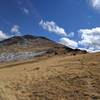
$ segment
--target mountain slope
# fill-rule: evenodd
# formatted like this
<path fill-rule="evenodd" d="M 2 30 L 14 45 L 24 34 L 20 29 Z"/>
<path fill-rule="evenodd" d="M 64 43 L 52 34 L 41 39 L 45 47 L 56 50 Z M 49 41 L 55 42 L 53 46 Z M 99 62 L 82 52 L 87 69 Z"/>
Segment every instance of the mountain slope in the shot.
<path fill-rule="evenodd" d="M 46 56 L 62 55 L 62 54 L 66 55 L 70 55 L 83 54 L 87 53 L 86 51 L 82 51 L 78 49 L 73 49 L 57 43 L 48 39 L 44 37 L 34 36 L 30 35 L 27 35 L 23 36 L 16 36 L 5 40 L 0 42 L 0 62 L 4 62 L 13 61 L 23 60 L 32 59 L 33 57 Z"/>
<path fill-rule="evenodd" d="M 15 52 L 21 52 L 21 51 L 23 52 L 28 51 L 26 52 L 31 51 L 36 51 L 34 52 L 43 51 L 47 51 L 49 53 L 62 54 L 70 52 L 75 53 L 86 53 L 86 51 L 82 51 L 77 49 L 74 50 L 70 48 L 60 44 L 56 43 L 55 42 L 48 39 L 44 37 L 36 36 L 28 35 L 24 35 L 26 36 L 16 36 L 5 40 L 0 42 L 0 52 L 12 52 L 10 53 Z"/>
<path fill-rule="evenodd" d="M 0 64 L 0 100 L 100 100 L 100 53 L 96 53 L 94 54 L 88 54 L 82 55 L 84 54 L 73 56 L 59 55 L 50 57 L 42 58 L 44 57 L 28 60 L 30 61 L 24 62 L 26 61 L 20 62 L 19 62 Z"/>

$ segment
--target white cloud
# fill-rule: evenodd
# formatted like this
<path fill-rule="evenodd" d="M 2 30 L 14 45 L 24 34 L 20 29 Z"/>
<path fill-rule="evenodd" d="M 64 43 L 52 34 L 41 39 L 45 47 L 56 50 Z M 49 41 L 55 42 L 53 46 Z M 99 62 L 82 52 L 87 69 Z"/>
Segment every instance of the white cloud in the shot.
<path fill-rule="evenodd" d="M 64 29 L 58 26 L 55 22 L 51 21 L 45 21 L 41 20 L 39 23 L 40 26 L 44 29 L 48 31 L 59 35 L 66 36 L 67 36 L 67 34 Z"/>
<path fill-rule="evenodd" d="M 100 10 L 100 0 L 88 0 L 91 5 L 94 9 Z"/>
<path fill-rule="evenodd" d="M 23 10 L 25 14 L 29 14 L 29 10 L 27 8 L 23 8 Z"/>
<path fill-rule="evenodd" d="M 97 28 L 87 29 L 81 29 L 78 31 L 81 35 L 81 41 L 79 41 L 79 45 L 84 46 L 84 48 L 85 48 L 92 51 L 100 50 L 100 27 L 95 27 Z"/>
<path fill-rule="evenodd" d="M 100 52 L 100 50 L 93 50 L 93 48 L 85 49 L 87 48 L 78 48 L 81 50 L 85 50 L 90 53 Z"/>
<path fill-rule="evenodd" d="M 60 43 L 69 47 L 70 47 L 74 49 L 78 47 L 78 43 L 76 41 L 68 39 L 69 38 L 61 38 L 59 42 Z"/>
<path fill-rule="evenodd" d="M 4 32 L 0 30 L 0 41 L 4 40 L 5 39 L 9 38 L 10 37 L 5 34 L 7 33 L 4 33 Z"/>
<path fill-rule="evenodd" d="M 21 33 L 19 29 L 21 28 L 17 25 L 15 25 L 11 28 L 11 32 L 15 34 L 13 35 L 21 35 Z"/>

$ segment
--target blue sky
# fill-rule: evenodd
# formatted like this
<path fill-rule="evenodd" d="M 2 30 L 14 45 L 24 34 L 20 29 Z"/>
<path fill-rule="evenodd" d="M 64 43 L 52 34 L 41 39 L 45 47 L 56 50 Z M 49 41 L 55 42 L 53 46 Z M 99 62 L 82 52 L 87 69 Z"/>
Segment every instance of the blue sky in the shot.
<path fill-rule="evenodd" d="M 14 35 L 24 35 L 26 34 L 39 35 L 43 36 L 48 37 L 48 38 L 63 44 L 70 47 L 74 48 L 78 48 L 85 49 L 89 51 L 99 51 L 100 49 L 100 42 L 99 44 L 100 38 L 100 1 L 98 0 L 0 0 L 0 39 L 2 40 L 6 38 L 10 37 Z"/>

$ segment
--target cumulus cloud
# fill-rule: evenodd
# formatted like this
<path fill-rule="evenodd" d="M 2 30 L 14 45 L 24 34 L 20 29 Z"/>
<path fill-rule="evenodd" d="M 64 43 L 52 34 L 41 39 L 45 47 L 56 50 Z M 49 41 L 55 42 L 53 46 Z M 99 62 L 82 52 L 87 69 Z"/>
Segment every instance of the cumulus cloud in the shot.
<path fill-rule="evenodd" d="M 94 9 L 100 10 L 100 0 L 88 0 L 91 5 Z"/>
<path fill-rule="evenodd" d="M 83 46 L 87 49 L 93 51 L 100 50 L 100 27 L 95 27 L 97 28 L 87 29 L 81 29 L 77 32 L 79 32 L 80 35 L 81 33 L 81 40 L 79 41 L 79 45 Z"/>
<path fill-rule="evenodd" d="M 59 42 L 60 43 L 64 45 L 74 49 L 78 47 L 78 43 L 76 41 L 66 38 L 61 38 Z"/>
<path fill-rule="evenodd" d="M 21 33 L 19 29 L 21 28 L 17 25 L 14 25 L 11 29 L 11 33 L 14 33 L 14 35 L 20 35 Z"/>
<path fill-rule="evenodd" d="M 56 34 L 64 36 L 67 36 L 67 34 L 64 29 L 60 27 L 53 21 L 45 21 L 41 20 L 39 23 L 39 24 L 43 29 Z"/>
<path fill-rule="evenodd" d="M 60 43 L 69 47 L 73 48 L 74 49 L 78 47 L 78 43 L 75 41 L 68 38 L 69 37 L 73 37 L 74 36 L 74 32 L 66 33 L 66 32 L 63 28 L 58 26 L 54 21 L 45 21 L 41 20 L 39 23 L 39 24 L 43 29 L 49 31 L 47 32 L 55 33 L 55 34 L 63 36 L 63 38 L 60 38 L 59 43 Z"/>
<path fill-rule="evenodd" d="M 4 32 L 0 30 L 0 41 L 4 40 L 5 39 L 9 38 L 8 34 L 7 36 L 5 32 L 4 34 Z"/>

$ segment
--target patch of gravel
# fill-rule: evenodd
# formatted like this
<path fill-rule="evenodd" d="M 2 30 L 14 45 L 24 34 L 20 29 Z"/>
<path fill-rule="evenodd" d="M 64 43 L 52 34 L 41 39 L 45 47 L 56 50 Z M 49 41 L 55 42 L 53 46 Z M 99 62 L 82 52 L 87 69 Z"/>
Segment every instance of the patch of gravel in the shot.
<path fill-rule="evenodd" d="M 37 56 L 40 56 L 46 53 L 46 51 L 43 51 L 39 52 L 25 52 L 11 53 L 4 53 L 0 54 L 0 62 L 4 62 L 13 61 L 19 60 L 30 59 Z"/>

